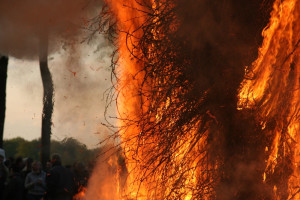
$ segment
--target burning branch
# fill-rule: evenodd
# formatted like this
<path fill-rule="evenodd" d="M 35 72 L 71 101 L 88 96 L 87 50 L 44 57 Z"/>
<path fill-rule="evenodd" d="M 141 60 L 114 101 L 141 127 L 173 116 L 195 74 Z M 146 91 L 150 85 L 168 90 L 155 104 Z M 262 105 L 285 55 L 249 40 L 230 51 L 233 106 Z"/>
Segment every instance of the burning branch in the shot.
<path fill-rule="evenodd" d="M 103 14 L 104 23 L 99 26 L 113 31 L 113 36 L 117 36 L 115 43 L 118 49 L 112 61 L 113 72 L 116 77 L 117 102 L 119 115 L 119 129 L 117 133 L 121 139 L 129 174 L 127 181 L 127 187 L 123 193 L 123 198 L 149 199 L 287 199 L 293 196 L 288 186 L 297 185 L 296 167 L 299 151 L 293 142 L 299 143 L 299 124 L 296 117 L 291 114 L 299 109 L 299 74 L 298 51 L 297 47 L 299 43 L 298 31 L 292 31 L 293 34 L 285 34 L 299 24 L 297 19 L 290 20 L 291 16 L 299 7 L 299 0 L 276 1 L 269 28 L 264 31 L 264 42 L 259 57 L 249 71 L 254 73 L 251 79 L 244 79 L 243 67 L 254 57 L 255 39 L 264 23 L 258 25 L 253 13 L 246 13 L 250 5 L 254 8 L 250 11 L 258 11 L 262 5 L 252 2 L 241 5 L 238 1 L 227 0 L 222 4 L 209 1 L 172 0 L 156 1 L 129 1 L 125 6 L 122 1 L 107 0 L 108 8 Z M 281 71 L 275 70 L 280 63 L 284 65 Z M 279 13 L 287 9 L 295 9 L 289 12 Z M 285 26 L 283 22 L 292 23 Z M 112 23 L 108 23 L 112 16 Z"/>

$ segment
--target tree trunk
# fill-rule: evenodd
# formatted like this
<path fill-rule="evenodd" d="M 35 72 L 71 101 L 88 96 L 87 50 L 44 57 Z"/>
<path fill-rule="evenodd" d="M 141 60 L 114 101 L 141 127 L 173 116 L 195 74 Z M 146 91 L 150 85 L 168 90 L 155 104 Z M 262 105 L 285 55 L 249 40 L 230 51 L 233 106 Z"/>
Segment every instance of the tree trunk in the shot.
<path fill-rule="evenodd" d="M 3 148 L 3 144 L 4 126 L 5 119 L 6 103 L 6 89 L 7 75 L 8 57 L 2 56 L 0 54 L 0 148 Z"/>
<path fill-rule="evenodd" d="M 41 160 L 42 164 L 45 168 L 47 162 L 50 158 L 50 146 L 51 130 L 52 122 L 53 104 L 54 104 L 53 100 L 54 90 L 53 83 L 50 71 L 48 67 L 48 63 L 47 59 L 48 53 L 48 40 L 47 38 L 40 40 L 40 55 L 39 59 L 41 76 L 43 84 L 43 108 L 42 119 L 41 140 Z"/>

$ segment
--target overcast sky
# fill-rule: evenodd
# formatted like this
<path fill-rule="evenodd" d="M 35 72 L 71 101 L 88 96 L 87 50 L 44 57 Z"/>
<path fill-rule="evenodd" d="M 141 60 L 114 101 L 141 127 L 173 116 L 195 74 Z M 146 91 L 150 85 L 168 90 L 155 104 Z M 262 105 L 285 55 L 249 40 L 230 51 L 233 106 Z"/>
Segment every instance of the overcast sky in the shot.
<path fill-rule="evenodd" d="M 74 137 L 91 148 L 97 147 L 99 142 L 104 135 L 109 133 L 107 129 L 100 125 L 104 121 L 104 114 L 105 98 L 103 98 L 105 90 L 111 87 L 110 72 L 109 66 L 110 62 L 111 48 L 103 38 L 99 37 L 91 42 L 91 44 L 79 43 L 73 48 L 64 48 L 63 44 L 58 52 L 48 57 L 49 63 L 49 67 L 51 71 L 55 88 L 55 100 L 53 118 L 52 139 L 61 140 L 67 137 Z M 6 119 L 5 123 L 4 138 L 6 139 L 20 136 L 26 139 L 31 140 L 40 137 L 41 131 L 42 93 L 42 85 L 39 68 L 39 64 L 38 60 L 28 61 L 11 57 L 10 56 L 8 70 Z M 115 116 L 112 107 L 110 116 Z"/>
<path fill-rule="evenodd" d="M 43 91 L 39 68 L 39 63 L 37 57 L 41 48 L 47 48 L 49 53 L 48 60 L 53 79 L 55 91 L 55 98 L 53 118 L 52 139 L 61 140 L 68 136 L 76 138 L 91 148 L 96 147 L 104 134 L 108 134 L 106 129 L 100 125 L 104 120 L 105 99 L 102 93 L 111 86 L 109 68 L 112 50 L 108 42 L 99 35 L 88 44 L 82 40 L 91 35 L 90 28 L 101 10 L 102 0 L 53 0 L 49 1 L 33 0 L 28 1 L 10 0 L 0 0 L 0 54 L 9 56 L 7 92 L 7 105 L 4 138 L 12 138 L 20 136 L 29 140 L 39 138 L 41 133 L 41 120 Z M 43 41 L 49 40 L 48 45 Z"/>

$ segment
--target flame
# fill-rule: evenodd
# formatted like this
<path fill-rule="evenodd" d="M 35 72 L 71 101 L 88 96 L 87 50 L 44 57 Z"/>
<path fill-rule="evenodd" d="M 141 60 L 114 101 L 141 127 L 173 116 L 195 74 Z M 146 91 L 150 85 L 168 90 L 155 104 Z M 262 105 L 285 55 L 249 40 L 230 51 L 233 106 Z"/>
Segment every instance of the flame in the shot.
<path fill-rule="evenodd" d="M 87 190 L 87 188 L 86 187 L 82 187 L 82 185 L 79 189 L 79 192 L 73 196 L 73 200 L 83 200 L 85 198 L 85 194 Z"/>
<path fill-rule="evenodd" d="M 267 161 L 264 177 L 264 183 L 273 187 L 273 193 L 274 199 L 300 199 L 300 119 L 300 61 L 299 63 L 300 50 L 299 46 L 300 40 L 300 0 L 276 0 L 273 7 L 269 24 L 263 32 L 264 41 L 259 51 L 259 55 L 250 68 L 246 68 L 246 78 L 242 83 L 239 95 L 238 109 L 253 109 L 258 113 L 257 118 L 262 126 L 263 133 L 268 135 L 270 142 L 266 147 Z"/>
<path fill-rule="evenodd" d="M 120 191 L 123 186 L 124 178 L 126 173 L 123 167 L 125 167 L 120 160 L 121 156 L 117 154 L 118 150 L 111 144 L 105 146 L 97 162 L 89 179 L 87 189 L 84 193 L 84 196 L 79 200 L 117 200 L 122 199 L 120 196 Z"/>
<path fill-rule="evenodd" d="M 272 199 L 300 199 L 300 146 L 299 125 L 300 109 L 300 65 L 299 60 L 300 30 L 300 0 L 275 0 L 270 22 L 263 32 L 264 40 L 257 59 L 245 71 L 246 77 L 241 84 L 238 97 L 237 111 L 230 104 L 221 115 L 210 107 L 197 106 L 210 98 L 205 99 L 213 89 L 205 87 L 197 97 L 197 99 L 187 98 L 193 95 L 189 88 L 194 82 L 184 76 L 190 61 L 179 53 L 166 45 L 171 45 L 172 31 L 176 32 L 178 22 L 172 10 L 174 1 L 140 0 L 106 0 L 117 21 L 117 27 L 119 54 L 117 70 L 118 115 L 119 131 L 128 171 L 128 175 L 125 186 L 121 187 L 118 172 L 112 176 L 114 180 L 102 187 L 110 193 L 103 199 L 135 199 L 139 200 L 152 199 L 227 199 L 245 195 L 243 190 L 248 181 L 258 181 L 257 185 L 251 187 L 251 191 L 263 185 L 264 189 L 257 191 L 257 197 L 268 198 L 270 194 L 261 194 L 266 191 L 271 193 Z M 266 144 L 258 151 L 265 155 L 265 164 L 257 163 L 262 161 L 244 153 L 255 146 L 256 141 L 252 141 L 248 144 L 242 140 L 261 138 L 256 133 L 265 134 L 266 141 L 257 142 Z M 230 119 L 244 117 L 240 121 L 228 125 L 228 120 L 222 121 L 226 113 L 234 111 Z M 89 185 L 95 185 L 95 191 L 99 190 L 99 180 L 96 175 Z M 259 131 L 246 130 L 249 126 L 260 127 Z M 89 200 L 98 195 L 97 192 L 90 192 Z M 167 60 L 157 69 L 151 68 L 160 64 L 160 60 Z M 239 122 L 244 123 L 246 128 L 238 129 Z M 196 102 L 194 107 L 190 109 L 191 99 Z M 249 122 L 252 117 L 253 112 L 256 123 Z M 239 148 L 225 149 L 234 144 Z M 183 80 L 178 86 L 174 80 Z M 241 132 L 247 132 L 243 136 L 237 135 Z M 243 137 L 232 141 L 232 137 Z M 251 117 L 245 115 L 251 111 Z M 244 173 L 250 173 L 244 179 Z M 176 59 L 165 59 L 167 56 Z M 240 149 L 243 152 L 232 152 Z M 223 106 L 223 102 L 218 108 Z M 113 192 L 113 197 L 109 196 Z"/>
<path fill-rule="evenodd" d="M 119 97 L 118 101 L 119 121 L 119 125 L 121 127 L 120 135 L 127 162 L 129 174 L 126 187 L 122 192 L 121 198 L 128 199 L 135 198 L 140 200 L 149 199 L 162 199 L 166 196 L 178 198 L 179 193 L 181 199 L 189 200 L 193 199 L 194 191 L 200 181 L 206 184 L 198 191 L 210 191 L 210 181 L 207 174 L 209 165 L 204 168 L 199 167 L 202 160 L 207 159 L 204 149 L 206 142 L 207 132 L 203 133 L 199 139 L 198 129 L 201 119 L 196 119 L 189 124 L 192 128 L 182 125 L 182 130 L 185 134 L 178 134 L 176 142 L 170 142 L 169 147 L 163 146 L 168 141 L 164 141 L 165 138 L 161 138 L 159 126 L 163 123 L 164 115 L 167 111 L 169 107 L 173 106 L 180 93 L 184 93 L 185 89 L 181 87 L 177 88 L 165 99 L 167 101 L 157 102 L 154 106 L 151 100 L 152 88 L 161 84 L 166 84 L 173 81 L 170 77 L 166 75 L 160 79 L 146 76 L 144 69 L 144 61 L 138 55 L 142 53 L 138 45 L 143 35 L 143 27 L 147 28 L 146 24 L 150 25 L 153 43 L 148 43 L 147 56 L 142 58 L 146 60 L 150 58 L 152 62 L 157 62 L 156 58 L 159 53 L 155 48 L 155 41 L 158 41 L 165 37 L 164 32 L 160 27 L 160 20 L 159 16 L 160 12 L 166 12 L 172 8 L 171 2 L 153 0 L 143 1 L 143 3 L 138 3 L 138 1 L 125 1 L 111 0 L 107 2 L 111 5 L 118 21 L 119 37 L 118 41 L 120 57 L 118 66 L 119 68 Z M 165 128 L 171 130 L 173 125 L 178 122 L 175 115 L 173 119 L 169 119 L 168 124 L 164 124 Z M 170 31 L 176 30 L 176 20 L 168 26 Z M 163 69 L 167 71 L 175 66 L 167 65 Z M 172 131 L 166 131 L 165 134 L 172 134 Z M 207 196 L 205 193 L 197 195 Z M 174 75 L 179 76 L 180 72 Z M 151 110 L 156 105 L 155 110 Z"/>
<path fill-rule="evenodd" d="M 139 117 L 138 109 L 135 105 L 139 105 L 139 99 L 136 98 L 138 89 L 144 74 L 138 72 L 143 68 L 135 61 L 134 55 L 139 50 L 133 47 L 138 43 L 138 38 L 141 37 L 142 33 L 137 27 L 146 21 L 146 17 L 142 16 L 137 10 L 138 9 L 144 10 L 145 8 L 140 6 L 137 1 L 126 1 L 111 0 L 109 2 L 119 22 L 118 28 L 123 31 L 120 32 L 118 41 L 120 54 L 119 64 L 121 69 L 119 76 L 124 78 L 120 82 L 122 88 L 118 88 L 121 92 L 120 102 L 124 102 L 123 104 L 119 104 L 119 112 L 120 118 L 136 120 L 135 117 Z M 145 185 L 139 185 L 135 179 L 138 172 L 132 172 L 133 169 L 137 169 L 138 167 L 135 162 L 132 162 L 135 156 L 132 150 L 127 148 L 135 148 L 138 143 L 137 138 L 140 130 L 136 127 L 128 126 L 127 130 L 122 132 L 121 139 L 125 142 L 123 146 L 127 158 L 132 159 L 131 161 L 127 162 L 127 166 L 130 172 L 130 174 L 127 180 L 127 192 L 123 195 L 128 198 L 135 197 L 139 199 L 146 199 L 147 191 Z M 134 37 L 128 37 L 127 33 L 129 34 L 133 32 Z M 120 126 L 124 126 L 123 121 L 120 121 Z M 128 117 L 128 115 L 132 115 L 132 117 Z"/>

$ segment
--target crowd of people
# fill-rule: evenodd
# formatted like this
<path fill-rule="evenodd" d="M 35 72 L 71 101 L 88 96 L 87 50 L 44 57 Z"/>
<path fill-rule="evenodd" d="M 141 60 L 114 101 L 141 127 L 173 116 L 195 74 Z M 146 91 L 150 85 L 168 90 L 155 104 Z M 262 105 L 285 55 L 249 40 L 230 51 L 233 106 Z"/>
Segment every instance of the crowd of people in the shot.
<path fill-rule="evenodd" d="M 59 154 L 53 154 L 50 161 L 49 160 L 43 169 L 41 163 L 30 158 L 24 159 L 22 157 L 5 159 L 5 155 L 0 152 L 0 200 L 71 200 L 75 194 L 76 194 L 86 187 L 89 175 L 89 171 L 83 163 L 77 162 L 72 166 L 63 166 L 61 158 Z"/>

